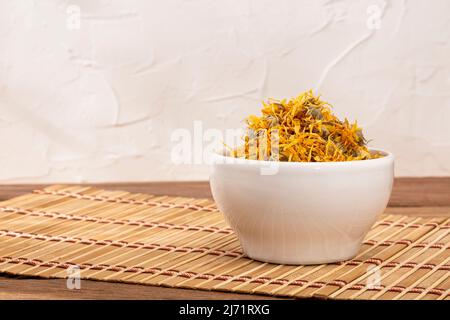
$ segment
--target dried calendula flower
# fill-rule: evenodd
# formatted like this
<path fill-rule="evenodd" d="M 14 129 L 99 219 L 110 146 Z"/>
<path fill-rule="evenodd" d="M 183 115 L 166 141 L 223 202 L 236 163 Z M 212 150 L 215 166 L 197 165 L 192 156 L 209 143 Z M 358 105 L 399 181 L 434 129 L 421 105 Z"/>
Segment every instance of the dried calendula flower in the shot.
<path fill-rule="evenodd" d="M 310 90 L 288 101 L 270 99 L 267 103 L 263 103 L 262 116 L 251 115 L 246 119 L 247 127 L 247 133 L 244 138 L 244 145 L 231 150 L 231 156 L 240 158 L 263 160 L 304 162 L 347 161 L 372 159 L 382 156 L 375 153 L 370 153 L 366 146 L 367 141 L 356 122 L 352 124 L 346 118 L 342 122 L 332 113 L 330 104 L 323 101 Z"/>

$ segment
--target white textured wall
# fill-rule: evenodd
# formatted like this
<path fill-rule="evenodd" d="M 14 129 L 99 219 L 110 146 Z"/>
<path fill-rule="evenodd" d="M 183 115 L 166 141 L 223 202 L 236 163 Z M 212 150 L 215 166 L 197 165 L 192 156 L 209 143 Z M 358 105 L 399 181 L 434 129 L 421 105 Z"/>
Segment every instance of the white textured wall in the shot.
<path fill-rule="evenodd" d="M 257 112 L 260 100 L 269 97 L 290 97 L 308 88 L 316 88 L 333 104 L 338 115 L 357 119 L 374 145 L 394 151 L 397 158 L 396 174 L 401 176 L 450 175 L 450 0 L 334 1 L 290 0 L 282 1 L 173 0 L 147 1 L 76 1 L 12 1 L 0 0 L 0 182 L 99 181 L 206 179 L 206 166 L 174 166 L 170 160 L 172 130 L 184 127 L 192 130 L 194 120 L 202 120 L 204 128 L 237 128 L 247 114 Z M 76 13 L 70 5 L 81 8 L 81 20 L 78 28 Z M 378 25 L 377 8 L 382 10 Z"/>

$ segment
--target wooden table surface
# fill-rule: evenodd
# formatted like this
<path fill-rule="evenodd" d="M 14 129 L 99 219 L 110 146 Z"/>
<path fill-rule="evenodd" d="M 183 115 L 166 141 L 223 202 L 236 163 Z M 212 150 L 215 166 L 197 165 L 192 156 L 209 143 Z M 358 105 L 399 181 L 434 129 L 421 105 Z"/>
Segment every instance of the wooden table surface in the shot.
<path fill-rule="evenodd" d="M 66 281 L 62 279 L 37 279 L 0 275 L 0 299 L 272 299 L 267 296 L 204 291 L 196 290 L 167 288 L 161 287 L 82 280 L 80 290 L 70 290 L 66 288 Z M 433 216 L 450 216 L 450 177 L 448 178 L 401 178 L 395 180 L 394 189 L 386 212 L 392 214 L 399 214 Z M 211 197 L 209 186 L 208 182 L 160 182 L 156 183 L 120 183 L 98 184 L 96 185 L 103 188 L 143 193 L 193 197 Z M 45 185 L 2 185 L 0 189 L 0 201 L 14 197 L 31 191 L 35 189 L 45 187 Z"/>

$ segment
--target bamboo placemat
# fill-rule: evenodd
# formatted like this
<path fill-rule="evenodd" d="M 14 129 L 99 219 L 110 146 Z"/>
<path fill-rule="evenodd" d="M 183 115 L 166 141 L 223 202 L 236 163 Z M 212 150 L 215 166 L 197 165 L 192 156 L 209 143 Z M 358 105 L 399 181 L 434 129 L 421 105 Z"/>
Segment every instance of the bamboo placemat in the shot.
<path fill-rule="evenodd" d="M 316 296 L 341 299 L 450 299 L 450 219 L 385 215 L 374 225 L 355 259 L 340 263 L 309 266 L 290 266 L 258 262 L 245 257 L 233 232 L 227 225 L 211 200 L 137 194 L 120 191 L 109 191 L 83 186 L 60 186 L 53 186 L 0 203 L 0 272 L 48 278 L 66 278 L 69 270 L 75 266 L 79 267 L 81 279 L 90 279 L 195 289 L 228 291 L 292 297 L 309 297 Z"/>

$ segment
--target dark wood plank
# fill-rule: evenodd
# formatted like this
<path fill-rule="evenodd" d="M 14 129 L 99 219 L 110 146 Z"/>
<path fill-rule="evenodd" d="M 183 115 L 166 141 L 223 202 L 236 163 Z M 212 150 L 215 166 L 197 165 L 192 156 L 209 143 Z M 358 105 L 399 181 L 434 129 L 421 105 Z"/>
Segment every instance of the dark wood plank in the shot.
<path fill-rule="evenodd" d="M 438 217 L 450 217 L 450 207 L 445 206 L 435 207 L 400 207 L 390 206 L 385 211 L 386 214 L 390 214 L 407 215 L 412 216 L 431 217 L 429 216 Z"/>
<path fill-rule="evenodd" d="M 390 201 L 389 206 L 420 207 L 424 206 L 429 207 L 450 206 L 450 177 L 443 177 L 441 178 L 399 178 L 395 179 L 394 186 Z"/>
<path fill-rule="evenodd" d="M 450 207 L 450 176 L 443 178 L 396 178 L 389 206 L 400 207 L 442 207 L 440 206 Z M 115 190 L 124 190 L 132 192 L 192 197 L 201 197 L 212 198 L 208 182 L 204 181 L 199 182 L 162 182 L 140 183 L 116 183 L 90 184 L 103 188 Z M 0 201 L 14 197 L 31 191 L 31 190 L 45 187 L 45 185 L 0 185 Z"/>
<path fill-rule="evenodd" d="M 209 185 L 209 182 L 203 181 L 198 182 L 162 182 L 140 183 L 93 183 L 89 185 L 112 190 L 123 190 L 135 193 L 141 193 L 179 196 L 205 198 L 212 198 Z M 22 185 L 0 185 L 0 201 L 12 198 L 29 192 L 35 189 L 42 189 L 50 184 L 24 184 Z"/>
<path fill-rule="evenodd" d="M 120 283 L 81 280 L 81 289 L 68 289 L 66 285 L 66 280 L 62 279 L 22 279 L 0 276 L 0 300 L 13 299 L 111 299 L 132 299 L 136 300 L 157 299 L 191 299 L 195 300 L 218 299 L 246 299 L 250 300 L 259 299 L 278 299 L 274 297 L 260 295 L 240 294 L 199 290 L 180 289 L 172 288 Z"/>

